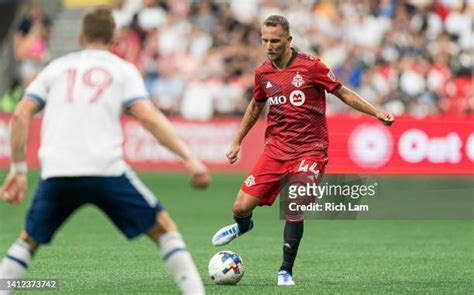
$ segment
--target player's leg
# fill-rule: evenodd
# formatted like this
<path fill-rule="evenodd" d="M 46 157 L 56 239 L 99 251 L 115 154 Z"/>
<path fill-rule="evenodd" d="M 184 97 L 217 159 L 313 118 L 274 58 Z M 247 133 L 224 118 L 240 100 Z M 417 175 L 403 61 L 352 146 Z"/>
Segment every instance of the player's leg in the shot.
<path fill-rule="evenodd" d="M 277 284 L 280 285 L 296 285 L 292 279 L 293 267 L 301 240 L 303 236 L 304 226 L 304 212 L 297 210 L 293 211 L 289 209 L 289 204 L 293 203 L 297 205 L 306 205 L 308 197 L 303 195 L 298 196 L 290 199 L 288 196 L 288 190 L 282 194 L 283 207 L 285 214 L 285 223 L 283 235 L 283 260 L 279 270 Z M 298 187 L 305 184 L 307 176 L 302 174 L 299 178 L 294 175 L 289 175 L 289 186 L 294 187 L 294 191 L 299 191 Z"/>
<path fill-rule="evenodd" d="M 233 217 L 237 224 L 240 234 L 242 234 L 248 231 L 253 227 L 252 214 L 253 210 L 258 206 L 260 202 L 260 198 L 251 195 L 244 192 L 244 191 L 240 190 L 235 201 L 233 205 L 232 211 L 233 213 Z"/>
<path fill-rule="evenodd" d="M 40 244 L 45 244 L 50 242 L 54 234 L 72 212 L 82 204 L 78 199 L 69 195 L 64 197 L 62 192 L 64 187 L 70 187 L 61 180 L 55 179 L 41 180 L 37 187 L 34 198 L 26 218 L 26 227 L 21 233 L 19 237 L 10 247 L 0 266 L 0 279 L 19 279 L 23 278 L 32 259 Z M 9 294 L 6 290 L 5 292 L 0 291 L 0 294 Z"/>
<path fill-rule="evenodd" d="M 232 210 L 233 214 L 233 218 L 236 223 L 226 226 L 222 228 L 216 232 L 212 239 L 212 244 L 216 246 L 221 246 L 229 243 L 236 238 L 244 234 L 249 231 L 253 228 L 252 211 L 253 213 L 254 208 L 258 206 L 260 202 L 260 198 L 255 197 L 240 190 L 234 203 Z"/>
<path fill-rule="evenodd" d="M 162 258 L 167 270 L 173 277 L 184 294 L 204 294 L 205 292 L 201 278 L 193 261 L 192 257 L 188 251 L 185 243 L 174 222 L 166 211 L 164 210 L 157 214 L 156 224 L 147 232 L 148 236 L 160 246 Z"/>
<path fill-rule="evenodd" d="M 247 178 L 243 183 L 235 201 L 233 207 L 233 216 L 236 223 L 229 225 L 218 230 L 212 239 L 212 245 L 219 246 L 227 244 L 236 238 L 253 229 L 252 213 L 256 206 L 272 205 L 277 197 L 281 187 L 281 179 L 284 174 L 284 162 L 268 157 L 264 152 L 259 158 L 252 169 Z"/>
<path fill-rule="evenodd" d="M 38 248 L 39 245 L 23 230 L 18 238 L 11 246 L 8 250 L 0 265 L 0 279 L 22 279 L 24 276 L 35 252 Z M 11 294 L 12 291 L 0 291 L 1 295 Z"/>
<path fill-rule="evenodd" d="M 167 270 L 172 276 L 183 294 L 204 294 L 204 290 L 203 283 L 191 256 L 187 249 L 186 245 L 174 222 L 158 201 L 154 194 L 144 185 L 132 171 L 127 171 L 123 177 L 97 177 L 94 181 L 94 185 L 101 188 L 102 193 L 93 203 L 103 210 L 119 229 L 130 239 L 145 233 L 160 247 L 162 260 L 165 264 Z"/>
<path fill-rule="evenodd" d="M 283 236 L 283 260 L 280 268 L 278 274 L 278 285 L 293 285 L 295 284 L 292 278 L 293 271 L 293 267 L 297 254 L 300 243 L 303 236 L 304 226 L 304 221 L 294 222 L 287 220 L 285 224 Z"/>
<path fill-rule="evenodd" d="M 295 285 L 293 278 L 293 268 L 298 251 L 304 232 L 304 211 L 292 211 L 285 207 L 285 225 L 283 235 L 283 260 L 279 270 L 277 284 L 280 285 Z M 327 162 L 327 158 L 316 158 L 300 159 L 296 161 L 289 162 L 287 167 L 290 174 L 288 176 L 288 186 L 297 186 L 318 185 L 321 181 L 324 174 L 325 166 Z M 313 196 L 305 193 L 296 197 L 292 202 L 296 202 L 297 205 L 306 205 L 313 201 Z M 301 167 L 307 167 L 307 170 L 301 171 Z M 295 191 L 299 191 L 297 188 Z"/>

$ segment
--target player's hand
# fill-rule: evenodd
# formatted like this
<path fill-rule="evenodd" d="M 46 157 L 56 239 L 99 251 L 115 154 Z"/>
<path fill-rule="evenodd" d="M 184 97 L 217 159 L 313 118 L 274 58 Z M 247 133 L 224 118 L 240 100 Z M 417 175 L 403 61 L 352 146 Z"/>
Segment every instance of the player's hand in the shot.
<path fill-rule="evenodd" d="M 376 114 L 376 118 L 386 125 L 387 126 L 391 126 L 394 122 L 394 117 L 390 112 L 384 111 L 378 111 Z"/>
<path fill-rule="evenodd" d="M 226 152 L 226 156 L 230 164 L 232 164 L 236 162 L 237 161 L 240 150 L 240 145 L 238 144 L 232 144 L 227 153 Z"/>
<path fill-rule="evenodd" d="M 0 190 L 0 199 L 10 202 L 13 205 L 20 203 L 23 199 L 27 189 L 27 177 L 25 173 L 20 173 L 10 172 L 6 178 L 4 183 Z"/>
<path fill-rule="evenodd" d="M 186 161 L 185 164 L 186 167 L 191 174 L 191 178 L 190 182 L 193 187 L 201 189 L 206 188 L 210 183 L 211 179 L 208 168 L 199 160 L 199 159 L 193 158 Z"/>

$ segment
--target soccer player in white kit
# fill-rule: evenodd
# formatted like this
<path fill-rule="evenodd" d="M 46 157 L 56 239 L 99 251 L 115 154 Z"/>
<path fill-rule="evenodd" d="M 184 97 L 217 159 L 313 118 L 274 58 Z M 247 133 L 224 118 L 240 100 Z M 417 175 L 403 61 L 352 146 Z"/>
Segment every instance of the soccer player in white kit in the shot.
<path fill-rule="evenodd" d="M 198 188 L 205 187 L 211 182 L 207 169 L 172 131 L 170 123 L 150 102 L 140 73 L 134 66 L 109 52 L 114 40 L 115 25 L 110 9 L 99 8 L 86 14 L 83 20 L 79 40 L 84 49 L 57 59 L 50 63 L 26 89 L 24 97 L 13 114 L 11 124 L 11 169 L 0 191 L 0 198 L 15 204 L 22 200 L 26 191 L 27 169 L 25 158 L 29 122 L 35 113 L 44 110 L 39 155 L 41 166 L 41 178 L 27 216 L 26 225 L 19 237 L 9 249 L 0 266 L 0 279 L 22 279 L 34 253 L 40 244 L 48 244 L 56 231 L 75 210 L 87 203 L 93 204 L 103 211 L 122 232 L 130 239 L 145 233 L 160 246 L 162 257 L 168 271 L 173 277 L 183 294 L 204 294 L 204 288 L 199 274 L 181 236 L 172 220 L 156 198 L 127 166 L 123 158 L 122 146 L 123 138 L 120 120 L 123 111 L 132 115 L 162 144 L 180 157 L 191 174 L 191 183 Z"/>

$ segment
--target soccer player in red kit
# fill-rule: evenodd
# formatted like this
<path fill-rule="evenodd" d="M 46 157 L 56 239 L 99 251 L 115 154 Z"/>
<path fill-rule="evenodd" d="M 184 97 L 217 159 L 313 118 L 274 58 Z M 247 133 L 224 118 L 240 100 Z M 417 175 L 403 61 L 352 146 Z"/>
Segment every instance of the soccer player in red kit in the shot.
<path fill-rule="evenodd" d="M 275 15 L 267 18 L 262 25 L 262 43 L 268 58 L 256 70 L 253 98 L 247 109 L 238 132 L 227 154 L 230 163 L 234 163 L 238 158 L 241 142 L 258 119 L 266 103 L 269 103 L 268 123 L 265 136 L 265 146 L 264 150 L 241 187 L 233 206 L 233 215 L 236 223 L 222 228 L 213 236 L 212 243 L 217 246 L 225 245 L 253 228 L 252 212 L 257 206 L 272 205 L 282 188 L 282 180 L 289 176 L 312 175 L 313 182 L 319 183 L 324 173 L 327 161 L 328 135 L 325 111 L 325 92 L 332 93 L 353 108 L 376 118 L 386 125 L 391 125 L 394 121 L 393 115 L 374 107 L 356 93 L 341 84 L 328 67 L 317 58 L 307 54 L 301 53 L 290 47 L 292 39 L 289 33 L 289 23 L 284 17 Z M 292 269 L 303 232 L 303 218 L 293 219 L 287 215 L 284 232 L 283 261 L 278 276 L 277 285 L 295 285 L 292 276 Z"/>

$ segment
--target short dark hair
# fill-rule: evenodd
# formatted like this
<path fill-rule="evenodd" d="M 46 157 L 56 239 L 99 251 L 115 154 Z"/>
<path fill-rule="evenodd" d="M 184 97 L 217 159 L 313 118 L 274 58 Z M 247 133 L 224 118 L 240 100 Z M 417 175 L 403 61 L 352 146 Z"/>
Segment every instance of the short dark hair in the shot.
<path fill-rule="evenodd" d="M 110 44 L 114 41 L 115 23 L 111 9 L 106 7 L 99 7 L 87 13 L 84 17 L 82 23 L 82 33 L 84 38 L 86 42 L 98 42 L 106 44 Z"/>
<path fill-rule="evenodd" d="M 278 15 L 272 15 L 268 17 L 267 17 L 264 22 L 263 25 L 268 27 L 269 26 L 273 27 L 280 26 L 281 26 L 284 32 L 288 35 L 290 34 L 290 26 L 288 21 L 285 17 Z"/>

